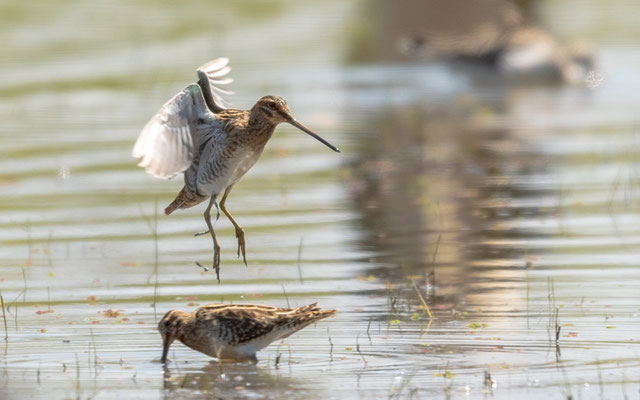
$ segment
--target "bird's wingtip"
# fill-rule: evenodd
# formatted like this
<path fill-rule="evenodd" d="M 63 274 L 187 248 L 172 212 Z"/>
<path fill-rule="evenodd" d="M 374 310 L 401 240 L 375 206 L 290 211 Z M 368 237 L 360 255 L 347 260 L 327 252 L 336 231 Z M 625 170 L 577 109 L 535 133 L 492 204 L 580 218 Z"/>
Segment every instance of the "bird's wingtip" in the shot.
<path fill-rule="evenodd" d="M 330 310 L 323 310 L 321 311 L 321 315 L 328 317 L 332 317 L 336 315 L 338 311 L 337 309 L 332 309 Z"/>
<path fill-rule="evenodd" d="M 214 59 L 207 62 L 198 67 L 197 70 L 207 71 L 208 70 L 217 70 L 222 68 L 228 65 L 229 61 L 229 58 L 225 57 L 220 57 L 215 59 Z"/>

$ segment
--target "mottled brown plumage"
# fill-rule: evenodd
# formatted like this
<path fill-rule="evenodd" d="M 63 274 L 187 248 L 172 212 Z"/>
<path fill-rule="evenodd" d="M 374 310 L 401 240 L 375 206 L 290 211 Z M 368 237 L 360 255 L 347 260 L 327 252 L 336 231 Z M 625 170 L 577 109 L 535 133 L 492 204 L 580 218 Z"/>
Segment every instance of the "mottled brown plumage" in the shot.
<path fill-rule="evenodd" d="M 251 110 L 225 109 L 215 114 L 216 118 L 221 124 L 220 128 L 226 136 L 225 151 L 221 153 L 221 158 L 232 159 L 236 153 L 244 148 L 250 148 L 259 156 L 274 132 L 277 124 L 287 121 L 285 115 L 290 115 L 290 111 L 285 101 L 276 96 L 265 96 L 259 100 Z M 208 199 L 210 195 L 200 195 L 194 185 L 186 184 L 176 198 L 164 211 L 167 216 L 177 209 L 190 208 Z M 196 174 L 200 164 L 199 156 L 205 149 L 201 149 L 191 166 Z M 277 104 L 276 108 L 277 112 L 273 115 L 269 114 L 269 104 Z"/>
<path fill-rule="evenodd" d="M 218 359 L 255 359 L 256 352 L 277 340 L 285 338 L 309 325 L 327 317 L 335 315 L 335 310 L 323 311 L 314 304 L 296 308 L 281 308 L 261 305 L 241 304 L 211 304 L 198 308 L 195 312 L 189 313 L 176 310 L 168 311 L 157 326 L 163 340 L 163 351 L 161 361 L 165 363 L 170 345 L 176 339 L 191 348 Z"/>
<path fill-rule="evenodd" d="M 225 205 L 226 199 L 232 188 L 257 161 L 278 124 L 287 122 L 315 138 L 335 151 L 340 151 L 297 121 L 292 115 L 286 102 L 277 96 L 264 96 L 249 110 L 225 109 L 218 93 L 224 92 L 218 85 L 229 83 L 229 79 L 223 78 L 230 70 L 227 59 L 217 59 L 198 68 L 199 83 L 189 85 L 162 107 L 145 126 L 134 147 L 133 156 L 141 159 L 139 164 L 156 177 L 170 178 L 184 171 L 184 186 L 173 201 L 164 211 L 168 215 L 177 209 L 190 208 L 210 198 L 204 217 L 208 230 L 212 237 L 214 250 L 213 265 L 219 281 L 220 248 L 212 226 L 210 211 L 221 193 L 220 208 L 234 226 L 238 243 L 238 257 L 242 256 L 246 266 L 245 236 L 244 230 L 229 213 Z"/>

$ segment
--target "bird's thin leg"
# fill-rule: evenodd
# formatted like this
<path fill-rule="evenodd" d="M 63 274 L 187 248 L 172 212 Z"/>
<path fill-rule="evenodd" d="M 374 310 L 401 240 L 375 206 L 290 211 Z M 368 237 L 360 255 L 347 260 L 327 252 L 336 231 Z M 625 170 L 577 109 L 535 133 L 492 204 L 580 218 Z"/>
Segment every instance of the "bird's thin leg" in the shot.
<path fill-rule="evenodd" d="M 236 231 L 236 235 L 238 243 L 238 259 L 242 253 L 242 255 L 245 266 L 247 266 L 245 246 L 245 233 L 243 228 L 237 222 L 229 212 L 226 208 L 226 201 L 227 197 L 231 190 L 233 186 L 228 186 L 225 191 L 222 199 L 220 202 L 220 207 L 223 212 L 234 226 Z"/>
<path fill-rule="evenodd" d="M 220 216 L 220 210 L 217 203 L 214 203 L 216 207 L 216 222 L 217 222 Z M 199 236 L 204 235 L 210 232 L 210 230 L 208 230 L 204 231 L 198 232 L 194 234 L 194 237 L 198 237 Z"/>
<path fill-rule="evenodd" d="M 214 203 L 217 208 L 216 200 L 217 195 L 213 195 L 204 213 L 204 218 L 207 225 L 213 241 L 214 252 L 213 259 L 213 268 L 215 269 L 218 282 L 220 282 L 219 274 L 220 256 L 220 247 L 214 231 L 212 225 L 210 211 Z"/>

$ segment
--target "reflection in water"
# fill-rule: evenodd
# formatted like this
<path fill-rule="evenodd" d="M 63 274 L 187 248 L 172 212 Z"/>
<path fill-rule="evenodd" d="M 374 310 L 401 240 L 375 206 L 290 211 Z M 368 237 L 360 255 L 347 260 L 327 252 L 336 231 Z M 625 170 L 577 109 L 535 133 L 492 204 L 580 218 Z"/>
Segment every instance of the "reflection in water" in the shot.
<path fill-rule="evenodd" d="M 517 232 L 502 226 L 502 221 L 526 216 L 532 218 L 548 215 L 549 210 L 535 206 L 535 199 L 552 194 L 551 188 L 532 190 L 521 185 L 528 177 L 543 174 L 547 167 L 545 157 L 527 149 L 528 145 L 522 138 L 506 129 L 481 123 L 493 111 L 471 104 L 444 109 L 441 105 L 429 107 L 418 105 L 383 110 L 367 127 L 360 154 L 353 167 L 352 194 L 355 207 L 362 215 L 363 230 L 368 233 L 361 243 L 364 248 L 375 253 L 383 267 L 372 271 L 376 275 L 400 283 L 411 277 L 431 286 L 436 283 L 436 306 L 449 309 L 467 301 L 482 307 L 498 301 L 490 287 L 487 292 L 479 282 L 490 277 L 494 284 L 500 281 L 521 280 L 526 249 L 514 247 L 492 247 L 491 241 L 541 234 Z M 533 205 L 519 205 L 520 198 Z"/>
<path fill-rule="evenodd" d="M 390 304 L 385 315 L 390 325 L 410 316 L 420 303 L 410 281 L 420 282 L 421 293 L 431 294 L 430 300 L 438 318 L 421 333 L 431 345 L 445 329 L 461 328 L 476 336 L 474 344 L 443 338 L 439 348 L 481 362 L 494 358 L 487 353 L 506 350 L 505 344 L 482 350 L 481 340 L 503 340 L 511 336 L 511 351 L 530 353 L 527 361 L 513 360 L 516 366 L 534 365 L 571 383 L 593 378 L 599 357 L 615 358 L 621 365 L 637 365 L 618 349 L 608 349 L 616 353 L 584 352 L 598 345 L 570 340 L 586 333 L 575 328 L 578 320 L 599 332 L 588 336 L 597 342 L 609 336 L 615 326 L 604 327 L 598 319 L 604 298 L 584 288 L 602 284 L 605 292 L 617 287 L 629 295 L 632 283 L 622 285 L 615 275 L 621 273 L 637 283 L 638 275 L 624 263 L 638 264 L 619 253 L 625 241 L 638 241 L 634 215 L 619 227 L 616 212 L 628 213 L 629 198 L 622 200 L 619 195 L 620 174 L 612 171 L 634 169 L 622 148 L 636 143 L 628 121 L 630 109 L 614 110 L 624 121 L 619 133 L 611 132 L 606 113 L 601 113 L 603 93 L 584 90 L 501 85 L 488 86 L 473 79 L 466 91 L 451 87 L 445 100 L 417 85 L 406 88 L 405 102 L 390 97 L 386 91 L 369 90 L 377 105 L 363 120 L 363 135 L 358 137 L 359 156 L 353 161 L 350 192 L 364 234 L 360 246 L 371 253 L 378 266 L 368 272 L 391 282 L 397 292 L 389 291 Z M 598 257 L 601 250 L 623 264 L 612 265 Z M 410 306 L 398 313 L 397 298 L 406 297 Z M 623 310 L 635 309 L 629 298 L 618 303 Z M 631 193 L 638 180 L 631 177 L 624 192 Z M 484 337 L 478 331 L 492 326 L 497 327 Z M 438 354 L 438 349 L 415 347 L 423 352 Z M 424 69 L 426 75 L 431 63 L 411 67 Z M 607 161 L 600 165 L 604 143 Z M 464 318 L 472 314 L 476 322 L 468 323 Z M 636 336 L 628 330 L 619 337 Z M 587 297 L 593 306 L 583 306 Z M 410 76 L 416 71 L 407 69 L 405 75 Z M 383 33 L 390 25 L 380 24 Z M 619 228 L 622 234 L 610 237 Z"/>
<path fill-rule="evenodd" d="M 240 398 L 254 398 L 303 399 L 310 395 L 307 391 L 298 387 L 299 383 L 292 379 L 281 376 L 278 370 L 266 370 L 253 363 L 225 363 L 211 362 L 202 368 L 191 372 L 184 371 L 185 365 L 164 368 L 164 386 L 163 399 L 188 398 L 219 398 L 223 399 Z"/>

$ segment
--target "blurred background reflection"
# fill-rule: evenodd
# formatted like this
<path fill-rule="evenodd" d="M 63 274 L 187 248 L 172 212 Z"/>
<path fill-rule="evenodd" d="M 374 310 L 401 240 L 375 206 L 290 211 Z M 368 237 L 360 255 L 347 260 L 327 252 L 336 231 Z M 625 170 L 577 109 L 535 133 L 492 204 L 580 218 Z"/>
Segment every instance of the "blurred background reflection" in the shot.
<path fill-rule="evenodd" d="M 614 398 L 637 392 L 640 378 L 638 321 L 640 316 L 638 185 L 640 80 L 640 6 L 633 1 L 413 1 L 197 1 L 186 4 L 92 0 L 80 2 L 0 2 L 0 140 L 0 295 L 4 298 L 7 340 L 0 367 L 0 397 L 254 398 L 336 398 L 515 397 Z M 158 213 L 181 187 L 180 178 L 168 183 L 148 177 L 129 155 L 143 123 L 169 98 L 195 78 L 195 67 L 220 55 L 231 59 L 235 108 L 248 108 L 265 93 L 284 97 L 298 119 L 343 150 L 339 156 L 288 126 L 279 127 L 263 156 L 231 194 L 230 209 L 247 231 L 248 269 L 235 256 L 234 228 L 223 218 L 215 225 L 222 247 L 221 284 L 193 263 L 210 258 L 210 242 L 192 236 L 203 228 L 200 207 L 166 217 Z M 221 365 L 178 344 L 172 347 L 171 364 L 163 371 L 156 322 L 166 312 L 221 301 L 297 306 L 314 302 L 340 311 L 338 316 L 260 351 L 258 365 Z"/>

